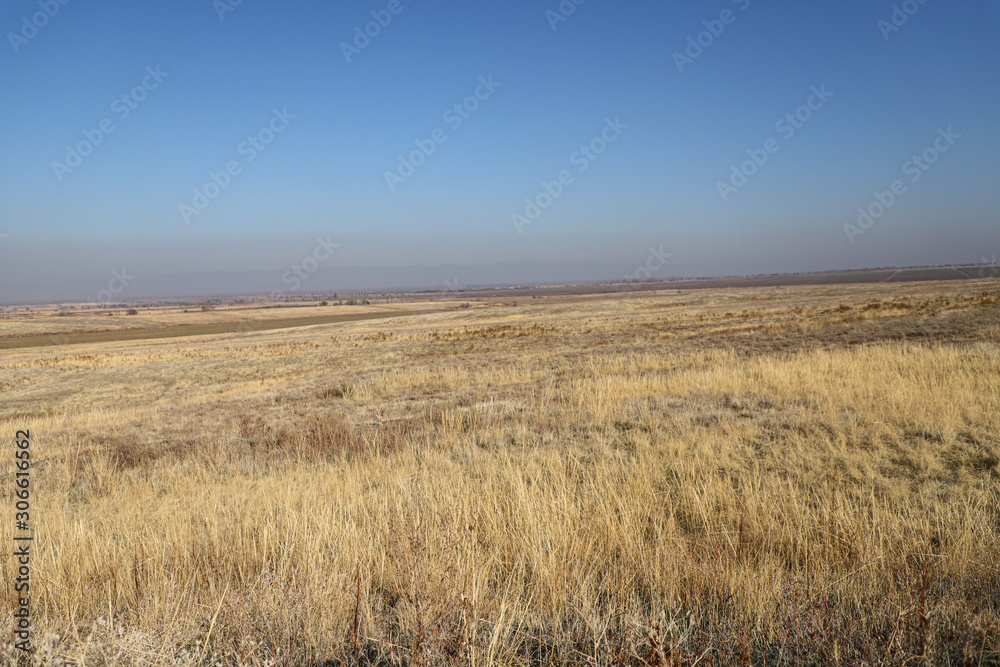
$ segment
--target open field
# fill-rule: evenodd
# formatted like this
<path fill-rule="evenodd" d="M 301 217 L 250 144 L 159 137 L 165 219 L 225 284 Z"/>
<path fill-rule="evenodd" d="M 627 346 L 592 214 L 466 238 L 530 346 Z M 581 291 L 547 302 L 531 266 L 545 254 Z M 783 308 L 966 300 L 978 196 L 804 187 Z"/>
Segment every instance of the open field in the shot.
<path fill-rule="evenodd" d="M 520 287 L 501 289 L 474 289 L 462 290 L 462 297 L 494 297 L 578 295 L 610 294 L 680 289 L 685 290 L 742 288 L 749 287 L 794 287 L 806 285 L 851 285 L 881 283 L 893 283 L 969 280 L 982 280 L 1000 276 L 1000 268 L 994 263 L 979 265 L 850 270 L 807 273 L 788 273 L 753 276 L 740 276 L 701 278 L 681 278 L 635 282 L 621 282 L 598 284 L 560 285 L 541 287 Z"/>
<path fill-rule="evenodd" d="M 241 331 L 250 327 L 259 330 L 308 325 L 307 318 L 317 324 L 365 318 L 372 315 L 407 313 L 441 309 L 443 304 L 424 301 L 371 305 L 287 305 L 274 300 L 275 306 L 227 305 L 185 308 L 176 306 L 139 306 L 134 315 L 127 315 L 128 306 L 102 307 L 96 304 L 55 304 L 31 307 L 9 307 L 0 309 L 0 345 L 15 346 L 11 339 L 52 334 L 63 336 L 127 331 L 142 332 L 150 330 L 174 329 L 179 331 L 186 327 L 196 331 L 214 327 L 242 327 Z M 235 333 L 236 329 L 209 332 L 214 333 Z M 292 320 L 303 321 L 297 326 Z M 136 338 L 142 337 L 144 333 L 137 333 Z"/>
<path fill-rule="evenodd" d="M 218 318 L 212 318 L 200 323 L 164 324 L 157 326 L 129 326 L 116 329 L 100 329 L 96 330 L 78 329 L 57 333 L 41 333 L 16 335 L 0 337 L 0 349 L 9 349 L 29 347 L 76 345 L 80 344 L 157 339 L 265 331 L 356 321 L 401 317 L 423 311 L 416 311 L 365 309 L 368 311 L 349 314 L 319 315 L 279 318 L 258 318 L 235 321 L 212 321 Z"/>
<path fill-rule="evenodd" d="M 330 311 L 359 319 L 288 328 L 145 340 L 115 340 L 0 350 L 0 421 L 9 441 L 17 429 L 31 429 L 34 541 L 32 614 L 39 662 L 84 665 L 152 664 L 661 665 L 684 664 L 1000 664 L 1000 280 L 971 278 L 959 281 L 732 288 L 475 302 L 428 313 L 425 305 L 407 304 L 406 317 L 359 318 L 377 308 Z M 183 313 L 147 327 L 230 325 L 250 317 L 244 313 Z M 62 317 L 47 313 L 21 319 L 32 335 L 67 335 Z M 0 573 L 7 608 L 15 608 L 15 562 L 7 558 Z M 13 519 L 13 448 L 4 466 L 8 519 Z M 13 545 L 14 523 L 0 521 L 0 539 Z"/>

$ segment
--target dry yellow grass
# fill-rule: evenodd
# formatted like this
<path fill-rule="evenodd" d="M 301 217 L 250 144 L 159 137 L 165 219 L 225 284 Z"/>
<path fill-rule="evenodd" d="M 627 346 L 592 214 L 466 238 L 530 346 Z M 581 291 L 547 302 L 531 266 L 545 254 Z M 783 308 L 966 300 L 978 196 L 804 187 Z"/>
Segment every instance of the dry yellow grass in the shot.
<path fill-rule="evenodd" d="M 961 284 L 740 290 L 521 304 L 255 334 L 4 351 L 0 359 L 3 428 L 33 431 L 35 535 L 33 614 L 39 661 L 78 664 L 592 664 L 885 663 L 994 664 L 1000 660 L 1000 315 L 995 281 Z M 12 560 L 0 572 L 8 607 L 13 607 Z M 0 539 L 12 545 L 13 523 L 3 521 Z"/>

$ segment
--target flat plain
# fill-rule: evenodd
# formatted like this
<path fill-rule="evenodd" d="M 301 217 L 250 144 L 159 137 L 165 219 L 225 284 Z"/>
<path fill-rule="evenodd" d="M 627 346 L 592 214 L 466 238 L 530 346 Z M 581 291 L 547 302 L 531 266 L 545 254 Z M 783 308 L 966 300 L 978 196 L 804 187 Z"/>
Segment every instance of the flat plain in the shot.
<path fill-rule="evenodd" d="M 609 294 L 544 295 L 360 306 L 313 306 L 297 309 L 294 318 L 355 317 L 281 329 L 198 330 L 199 336 L 123 340 L 99 339 L 0 349 L 0 420 L 9 442 L 17 429 L 31 429 L 33 465 L 32 624 L 38 664 L 341 664 L 666 665 L 679 664 L 998 664 L 1000 654 L 1000 280 L 971 278 L 960 281 L 679 289 Z M 2 320 L 0 339 L 288 319 L 283 309 L 68 317 L 43 309 Z M 0 522 L 0 539 L 13 545 L 13 447 L 4 468 L 9 520 Z M 16 605 L 14 560 L 7 558 L 0 573 L 7 608 Z"/>

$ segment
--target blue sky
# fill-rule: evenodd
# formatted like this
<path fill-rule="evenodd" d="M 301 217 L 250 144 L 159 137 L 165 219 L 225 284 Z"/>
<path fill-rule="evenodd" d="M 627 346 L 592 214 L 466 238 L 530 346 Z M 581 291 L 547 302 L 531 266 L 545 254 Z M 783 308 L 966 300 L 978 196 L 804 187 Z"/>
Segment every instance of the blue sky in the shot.
<path fill-rule="evenodd" d="M 475 265 L 520 259 L 640 264 L 654 245 L 673 253 L 667 276 L 978 261 L 1000 253 L 1000 169 L 1000 4 L 994 0 L 830 3 L 750 0 L 666 3 L 595 0 L 555 2 L 468 3 L 446 0 L 363 0 L 336 3 L 190 0 L 113 2 L 14 0 L 0 4 L 0 235 L 0 300 L 13 300 L 32 285 L 97 284 L 117 266 L 148 274 L 258 269 L 280 271 L 313 250 L 318 234 L 341 243 L 329 266 Z M 724 198 L 719 187 L 770 139 L 778 150 Z M 868 210 L 898 179 L 906 187 L 881 216 L 857 234 L 858 206 Z M 386 174 L 428 140 L 435 147 L 407 177 L 389 187 Z M 392 19 L 347 60 L 342 49 L 372 20 Z M 98 136 L 101 126 L 114 128 L 71 170 L 67 151 Z M 183 212 L 213 180 L 229 183 L 196 214 Z M 927 149 L 936 160 L 912 182 L 905 165 Z M 796 110 L 809 117 L 789 136 L 775 125 Z M 572 178 L 550 202 L 543 193 L 566 170 Z M 469 101 L 460 127 L 446 111 Z M 619 128 L 613 142 L 600 139 L 609 120 Z M 585 159 L 576 151 L 594 143 L 604 152 Z M 527 200 L 548 205 L 521 227 L 531 208 Z M 690 39 L 703 43 L 678 67 Z M 254 136 L 272 141 L 258 151 L 245 142 Z M 810 91 L 823 88 L 833 94 L 820 104 Z"/>

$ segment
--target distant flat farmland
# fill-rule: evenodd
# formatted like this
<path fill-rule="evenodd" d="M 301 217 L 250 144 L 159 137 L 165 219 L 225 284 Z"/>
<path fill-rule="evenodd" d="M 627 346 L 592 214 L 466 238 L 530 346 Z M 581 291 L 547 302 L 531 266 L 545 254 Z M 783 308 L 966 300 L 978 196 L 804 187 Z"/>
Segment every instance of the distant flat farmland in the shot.
<path fill-rule="evenodd" d="M 317 325 L 406 316 L 424 313 L 428 311 L 389 311 L 383 312 L 345 314 L 232 322 L 218 322 L 198 324 L 186 324 L 149 328 L 97 331 L 86 331 L 0 337 L 0 349 L 9 349 L 59 345 L 159 339 L 192 336 L 264 331 Z"/>
<path fill-rule="evenodd" d="M 997 266 L 953 266 L 786 274 L 669 280 L 637 283 L 589 283 L 459 290 L 446 293 L 432 292 L 404 292 L 399 294 L 397 310 L 389 310 L 331 313 L 325 310 L 295 317 L 282 317 L 268 309 L 223 309 L 206 313 L 181 314 L 154 307 L 139 321 L 119 317 L 107 322 L 95 311 L 78 311 L 73 318 L 56 318 L 56 308 L 10 320 L 0 332 L 0 350 L 47 346 L 143 340 L 266 331 L 317 325 L 382 319 L 458 308 L 460 303 L 478 302 L 477 307 L 487 307 L 497 299 L 536 303 L 534 299 L 571 301 L 604 295 L 612 297 L 655 296 L 657 292 L 697 292 L 702 295 L 717 290 L 796 287 L 817 288 L 854 285 L 861 289 L 882 289 L 891 284 L 913 284 L 922 282 L 973 281 L 980 287 L 996 282 Z M 191 321 L 186 318 L 199 318 L 208 317 L 210 321 Z"/>
<path fill-rule="evenodd" d="M 812 285 L 827 285 L 964 280 L 995 277 L 998 273 L 995 266 L 954 266 L 899 269 L 888 269 L 746 276 L 667 280 L 636 283 L 588 284 L 498 289 L 467 290 L 458 293 L 467 297 L 505 297 L 535 295 L 542 296 L 595 294 L 640 291 L 710 289 L 756 287 L 784 287 Z"/>

